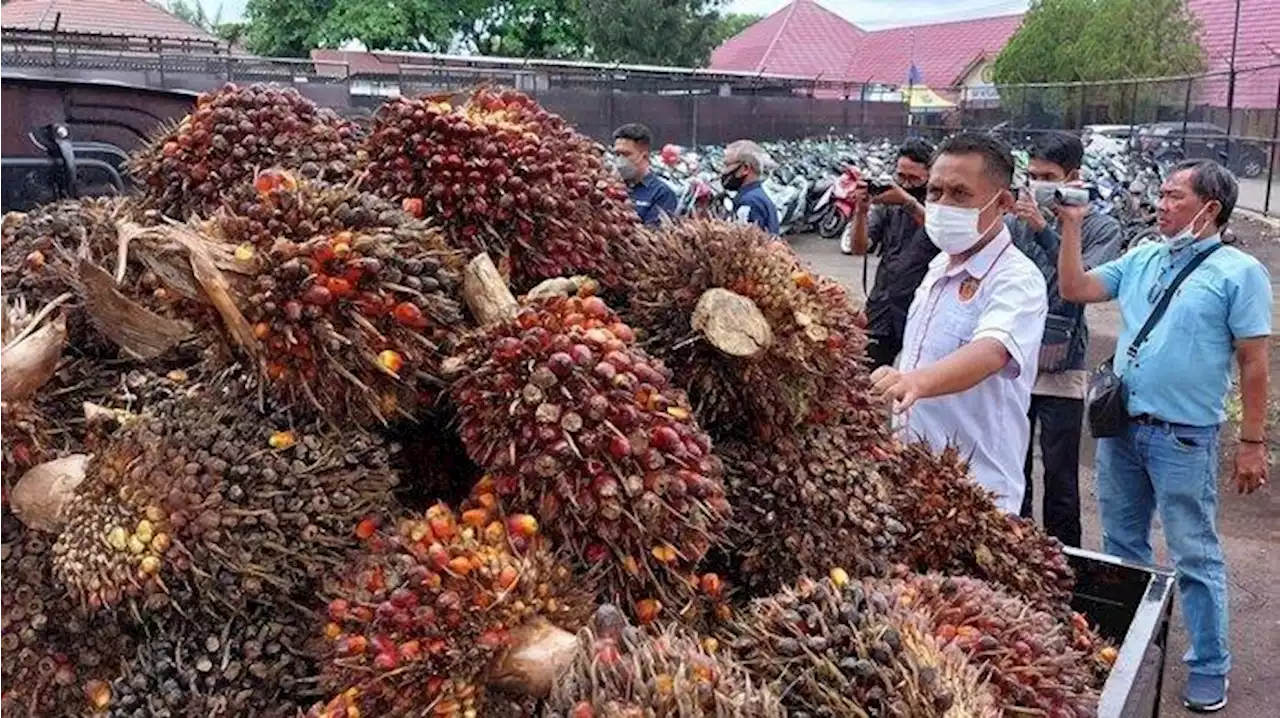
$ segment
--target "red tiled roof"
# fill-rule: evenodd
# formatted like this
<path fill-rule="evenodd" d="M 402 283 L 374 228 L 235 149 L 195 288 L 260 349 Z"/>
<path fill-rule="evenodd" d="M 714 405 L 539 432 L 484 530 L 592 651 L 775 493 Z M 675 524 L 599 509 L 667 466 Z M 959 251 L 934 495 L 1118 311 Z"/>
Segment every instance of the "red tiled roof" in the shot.
<path fill-rule="evenodd" d="M 710 63 L 712 69 L 814 77 L 825 79 L 843 79 L 850 55 L 866 32 L 812 0 L 796 0 L 726 41 L 714 51 Z"/>
<path fill-rule="evenodd" d="M 200 28 L 184 22 L 163 8 L 142 0 L 12 0 L 4 5 L 0 18 L 0 24 L 5 28 L 43 30 L 52 30 L 57 19 L 59 29 L 67 32 L 124 35 L 139 37 L 159 37 L 213 41 L 218 40 Z"/>
<path fill-rule="evenodd" d="M 1280 60 L 1280 9 L 1275 0 L 1241 0 L 1239 31 L 1236 54 L 1237 80 L 1234 102 L 1236 107 L 1251 108 L 1274 108 L 1276 104 L 1277 85 L 1280 81 L 1280 67 L 1274 67 Z M 1204 50 L 1207 69 L 1212 72 L 1222 72 L 1229 69 L 1234 24 L 1235 0 L 1188 0 L 1188 7 L 1201 23 L 1200 44 Z M 1202 100 L 1216 106 L 1226 106 L 1227 80 L 1222 77 L 1206 80 L 1198 90 Z M 1273 65 L 1267 70 L 1251 71 L 1247 69 Z"/>
<path fill-rule="evenodd" d="M 824 79 L 905 84 L 913 61 L 921 72 L 921 83 L 940 89 L 961 82 L 963 73 L 977 60 L 996 55 L 1021 24 L 1021 14 L 898 28 L 867 32 L 829 12 L 811 0 L 797 0 L 726 41 L 711 55 L 711 69 L 766 72 L 813 77 L 821 73 Z M 1280 11 L 1275 10 L 1277 0 L 1242 0 L 1236 64 L 1238 71 L 1235 98 L 1237 108 L 1274 108 L 1280 67 L 1252 70 L 1280 63 Z M 1188 0 L 1188 7 L 1201 23 L 1201 42 L 1210 72 L 1225 72 L 1229 66 L 1236 0 Z M 1225 76 L 1203 80 L 1196 92 L 1201 100 L 1220 107 L 1226 104 L 1227 84 Z"/>
<path fill-rule="evenodd" d="M 963 75 L 978 59 L 997 55 L 1021 24 L 1021 15 L 1002 16 L 889 29 L 868 33 L 849 58 L 844 74 L 851 80 L 906 84 L 910 67 L 913 61 L 922 74 L 917 82 L 937 89 L 960 84 Z"/>

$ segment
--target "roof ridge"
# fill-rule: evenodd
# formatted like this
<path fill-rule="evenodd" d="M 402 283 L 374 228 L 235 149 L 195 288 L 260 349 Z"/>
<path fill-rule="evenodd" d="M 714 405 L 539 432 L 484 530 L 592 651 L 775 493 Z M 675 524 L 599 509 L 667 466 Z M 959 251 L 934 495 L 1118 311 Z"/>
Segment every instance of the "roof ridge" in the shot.
<path fill-rule="evenodd" d="M 787 13 L 774 36 L 762 54 L 755 68 L 757 72 L 763 72 L 766 66 L 765 63 L 793 16 L 797 7 L 803 0 L 794 0 L 785 8 Z"/>
<path fill-rule="evenodd" d="M 58 0 L 48 0 L 47 4 L 36 26 L 42 28 L 49 12 L 52 10 L 57 1 Z"/>

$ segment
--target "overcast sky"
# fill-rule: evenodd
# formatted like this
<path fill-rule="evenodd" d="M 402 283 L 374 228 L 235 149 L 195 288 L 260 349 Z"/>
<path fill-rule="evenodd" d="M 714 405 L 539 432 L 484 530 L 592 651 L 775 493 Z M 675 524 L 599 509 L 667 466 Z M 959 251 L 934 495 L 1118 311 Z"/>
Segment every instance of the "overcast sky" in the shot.
<path fill-rule="evenodd" d="M 820 0 L 821 4 L 858 25 L 867 29 L 999 15 L 1025 11 L 1029 0 Z M 757 13 L 766 15 L 786 5 L 790 0 L 731 0 L 726 9 L 731 12 Z M 232 21 L 240 18 L 247 0 L 199 0 L 210 15 L 215 15 L 221 6 L 222 21 Z"/>

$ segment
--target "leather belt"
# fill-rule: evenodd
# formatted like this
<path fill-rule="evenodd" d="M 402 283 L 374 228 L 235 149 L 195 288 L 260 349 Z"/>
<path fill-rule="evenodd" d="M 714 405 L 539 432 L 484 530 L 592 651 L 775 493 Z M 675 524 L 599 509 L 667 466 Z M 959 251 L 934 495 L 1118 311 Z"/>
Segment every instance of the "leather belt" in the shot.
<path fill-rule="evenodd" d="M 1141 415 L 1130 416 L 1129 419 L 1132 423 L 1159 428 L 1198 428 L 1191 425 L 1169 422 L 1148 414 L 1139 414 Z"/>

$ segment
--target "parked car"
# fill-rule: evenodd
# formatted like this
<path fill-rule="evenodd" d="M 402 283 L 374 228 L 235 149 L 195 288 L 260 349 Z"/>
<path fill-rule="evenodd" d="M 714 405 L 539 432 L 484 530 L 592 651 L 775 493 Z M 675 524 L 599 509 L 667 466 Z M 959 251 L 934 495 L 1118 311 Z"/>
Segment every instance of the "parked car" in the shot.
<path fill-rule="evenodd" d="M 1141 149 L 1152 152 L 1159 156 L 1175 156 L 1179 159 L 1212 159 L 1224 164 L 1241 178 L 1256 178 L 1265 173 L 1268 165 L 1267 151 L 1260 145 L 1238 137 L 1229 138 L 1225 130 L 1211 123 L 1193 122 L 1163 122 L 1144 125 L 1139 131 L 1139 142 Z"/>
<path fill-rule="evenodd" d="M 1132 141 L 1135 129 L 1133 125 L 1087 125 L 1082 129 L 1081 138 L 1084 145 L 1091 151 L 1102 154 L 1109 153 L 1118 153 L 1124 151 Z"/>

